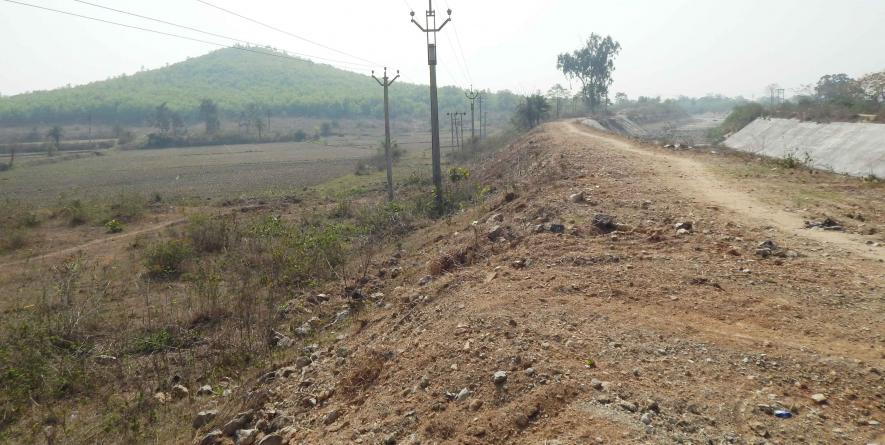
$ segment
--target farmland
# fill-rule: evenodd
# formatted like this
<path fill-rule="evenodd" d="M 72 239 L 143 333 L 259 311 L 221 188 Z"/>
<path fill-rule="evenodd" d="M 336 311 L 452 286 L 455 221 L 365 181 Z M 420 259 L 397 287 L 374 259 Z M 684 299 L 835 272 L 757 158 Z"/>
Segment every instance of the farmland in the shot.
<path fill-rule="evenodd" d="M 376 138 L 359 134 L 355 136 L 338 136 L 315 142 L 258 144 L 125 151 L 111 150 L 82 153 L 75 159 L 55 160 L 44 156 L 27 158 L 21 168 L 0 174 L 0 187 L 5 198 L 28 201 L 33 204 L 49 205 L 61 198 L 104 197 L 121 193 L 159 194 L 164 197 L 181 198 L 189 201 L 284 193 L 302 189 L 353 172 L 358 160 L 376 155 Z M 404 136 L 401 147 L 413 153 L 421 152 L 426 135 L 417 133 Z"/>

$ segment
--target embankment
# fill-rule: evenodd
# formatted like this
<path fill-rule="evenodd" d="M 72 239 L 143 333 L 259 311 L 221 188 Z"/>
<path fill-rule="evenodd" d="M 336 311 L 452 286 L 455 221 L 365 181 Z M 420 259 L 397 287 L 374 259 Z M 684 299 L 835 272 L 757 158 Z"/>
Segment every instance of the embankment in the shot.
<path fill-rule="evenodd" d="M 794 156 L 802 160 L 808 159 L 812 166 L 854 176 L 863 176 L 874 175 L 878 177 L 885 177 L 885 125 L 868 123 L 830 123 L 822 124 L 791 119 L 764 119 L 760 118 L 727 139 L 724 145 L 733 149 L 778 158 Z"/>

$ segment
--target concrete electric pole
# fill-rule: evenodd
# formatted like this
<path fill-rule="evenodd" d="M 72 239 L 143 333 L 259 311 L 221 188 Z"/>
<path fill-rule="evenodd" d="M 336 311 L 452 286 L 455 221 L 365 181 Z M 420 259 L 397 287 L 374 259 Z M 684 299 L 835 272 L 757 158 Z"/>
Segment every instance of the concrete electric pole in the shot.
<path fill-rule="evenodd" d="M 480 134 L 479 138 L 482 139 L 484 138 L 483 127 L 483 106 L 482 108 L 483 100 L 483 96 L 481 92 L 478 98 L 479 106 L 479 110 Z"/>
<path fill-rule="evenodd" d="M 440 148 L 438 97 L 436 75 L 437 56 L 436 35 L 451 19 L 451 9 L 447 10 L 448 18 L 437 28 L 436 13 L 432 6 L 432 0 L 428 0 L 428 7 L 425 18 L 425 25 L 423 26 L 415 20 L 415 12 L 411 11 L 411 20 L 426 36 L 428 52 L 428 62 L 430 73 L 430 95 L 431 117 L 433 178 L 437 208 L 442 211 L 442 178 Z"/>
<path fill-rule="evenodd" d="M 448 118 L 449 117 L 451 125 L 451 138 L 450 147 L 454 147 L 455 141 L 455 137 L 454 139 L 455 134 L 454 117 L 452 113 L 451 112 L 447 112 L 446 114 Z"/>
<path fill-rule="evenodd" d="M 395 80 L 399 78 L 399 70 L 393 79 L 389 79 L 387 73 L 387 66 L 384 70 L 383 80 L 379 80 L 372 70 L 372 77 L 383 87 L 384 97 L 385 140 L 385 152 L 387 176 L 387 181 L 388 197 L 389 201 L 393 201 L 394 197 L 392 166 L 392 156 L 389 111 L 389 96 L 388 92 L 389 86 L 393 84 Z"/>
<path fill-rule="evenodd" d="M 464 116 L 466 116 L 466 112 L 459 112 L 461 113 L 456 113 L 459 117 L 458 123 L 459 133 L 459 148 L 463 154 L 464 148 Z"/>
<path fill-rule="evenodd" d="M 471 124 L 471 144 L 475 143 L 476 138 L 475 125 L 475 116 L 474 112 L 475 108 L 475 102 L 478 97 L 480 93 L 474 90 L 472 86 L 471 86 L 470 90 L 466 91 L 465 95 L 470 102 Z"/>

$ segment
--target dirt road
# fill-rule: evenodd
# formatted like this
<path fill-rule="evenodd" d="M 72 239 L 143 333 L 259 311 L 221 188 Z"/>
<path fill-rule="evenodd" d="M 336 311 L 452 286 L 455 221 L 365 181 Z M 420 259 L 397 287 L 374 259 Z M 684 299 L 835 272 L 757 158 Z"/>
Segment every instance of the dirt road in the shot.
<path fill-rule="evenodd" d="M 830 248 L 840 249 L 858 256 L 874 260 L 885 260 L 885 249 L 870 247 L 862 237 L 837 231 L 811 230 L 804 228 L 805 220 L 797 215 L 764 203 L 739 189 L 738 185 L 710 172 L 704 163 L 685 155 L 676 154 L 653 148 L 640 146 L 615 136 L 603 134 L 576 123 L 560 123 L 561 129 L 580 135 L 600 147 L 616 150 L 633 156 L 637 162 L 649 162 L 669 185 L 684 191 L 686 196 L 700 202 L 723 207 L 738 214 L 742 217 L 773 226 L 791 237 L 798 238 L 805 238 L 819 242 Z"/>
<path fill-rule="evenodd" d="M 499 191 L 482 205 L 422 230 L 402 242 L 402 253 L 376 261 L 362 291 L 372 298 L 350 323 L 334 324 L 318 347 L 307 350 L 300 372 L 279 371 L 280 378 L 255 385 L 290 427 L 284 434 L 292 443 L 523 444 L 711 443 L 716 444 L 874 443 L 880 441 L 885 413 L 885 288 L 879 254 L 862 246 L 854 236 L 804 231 L 801 220 L 716 176 L 701 159 L 653 150 L 558 122 L 541 127 L 487 161 L 473 176 Z M 343 299 L 306 305 L 306 318 L 328 306 L 355 305 Z"/>

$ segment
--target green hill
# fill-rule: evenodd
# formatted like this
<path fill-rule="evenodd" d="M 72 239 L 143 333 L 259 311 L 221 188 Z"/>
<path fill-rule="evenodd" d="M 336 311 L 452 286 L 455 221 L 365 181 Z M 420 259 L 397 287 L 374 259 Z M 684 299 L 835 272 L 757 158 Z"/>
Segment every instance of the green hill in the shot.
<path fill-rule="evenodd" d="M 77 123 L 86 122 L 91 114 L 95 123 L 142 123 L 150 112 L 163 102 L 188 120 L 196 119 L 199 103 L 204 99 L 211 99 L 218 103 L 224 116 L 232 116 L 252 104 L 260 105 L 277 115 L 340 118 L 381 115 L 383 105 L 380 88 L 371 77 L 306 60 L 275 57 L 230 48 L 220 50 L 162 68 L 72 87 L 0 98 L 0 126 Z M 428 118 L 428 86 L 397 82 L 391 88 L 391 106 L 394 116 Z M 487 108 L 490 112 L 511 112 L 519 98 L 507 91 L 488 95 Z M 440 88 L 440 111 L 466 108 L 463 91 L 457 88 Z"/>

